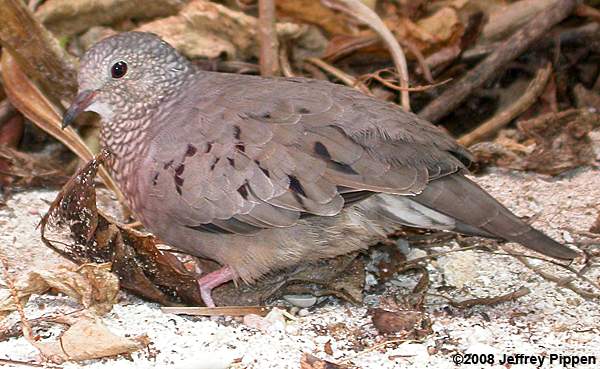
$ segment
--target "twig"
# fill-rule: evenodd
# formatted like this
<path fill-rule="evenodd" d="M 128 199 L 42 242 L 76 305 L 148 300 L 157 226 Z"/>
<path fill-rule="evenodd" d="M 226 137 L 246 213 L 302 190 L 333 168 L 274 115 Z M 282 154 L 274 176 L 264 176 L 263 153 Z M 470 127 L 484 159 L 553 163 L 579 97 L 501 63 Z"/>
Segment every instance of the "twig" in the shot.
<path fill-rule="evenodd" d="M 259 9 L 258 32 L 260 48 L 260 71 L 262 76 L 274 76 L 279 74 L 278 51 L 278 43 L 277 34 L 275 28 L 275 7 L 274 0 L 258 0 Z"/>
<path fill-rule="evenodd" d="M 19 294 L 15 286 L 9 271 L 9 263 L 7 258 L 4 254 L 0 248 L 0 262 L 2 265 L 2 269 L 4 278 L 15 304 L 15 306 L 20 318 L 23 335 L 28 342 L 38 350 L 40 355 L 44 361 L 49 360 L 49 359 L 39 347 L 33 335 L 32 328 L 27 319 L 25 315 L 23 306 L 19 298 Z"/>
<path fill-rule="evenodd" d="M 458 141 L 462 145 L 467 147 L 484 139 L 491 136 L 509 123 L 516 117 L 528 109 L 538 98 L 543 92 L 546 86 L 552 71 L 552 67 L 549 62 L 545 67 L 540 69 L 533 80 L 531 81 L 524 94 L 505 109 L 477 127 L 476 129 L 462 136 Z"/>
<path fill-rule="evenodd" d="M 600 287 L 588 278 L 582 275 L 572 268 L 568 266 L 557 264 L 561 267 L 573 273 L 576 277 L 569 277 L 563 278 L 542 270 L 540 266 L 535 266 L 531 264 L 526 256 L 516 254 L 511 250 L 506 247 L 502 247 L 504 251 L 514 257 L 526 267 L 534 272 L 545 280 L 556 283 L 560 287 L 569 289 L 580 296 L 585 299 L 591 299 L 593 300 L 600 299 L 600 294 L 585 290 L 573 284 L 574 279 L 580 279 L 588 283 L 596 289 L 600 289 Z"/>
<path fill-rule="evenodd" d="M 368 95 L 372 95 L 371 91 L 358 79 L 329 64 L 318 58 L 310 57 L 305 60 L 317 66 L 327 72 L 333 75 L 337 78 L 343 83 L 351 87 L 353 87 Z"/>
<path fill-rule="evenodd" d="M 400 343 L 418 343 L 422 342 L 421 340 L 403 339 L 390 339 L 375 345 L 359 352 L 347 358 L 346 358 L 339 362 L 341 364 L 348 363 L 357 358 L 367 353 L 378 349 L 384 347 L 389 344 Z"/>
<path fill-rule="evenodd" d="M 360 21 L 366 24 L 381 37 L 388 48 L 393 59 L 396 67 L 400 76 L 400 85 L 406 89 L 401 91 L 401 102 L 402 106 L 405 111 L 411 111 L 410 102 L 408 89 L 409 85 L 409 80 L 408 69 L 405 54 L 394 36 L 375 12 L 359 0 L 321 0 L 326 5 L 341 10 Z"/>
<path fill-rule="evenodd" d="M 64 367 L 45 364 L 17 360 L 7 359 L 0 359 L 0 364 L 4 364 L 8 365 L 19 366 L 34 367 L 38 368 L 57 369 L 61 369 Z"/>
<path fill-rule="evenodd" d="M 391 89 L 403 92 L 404 88 L 395 84 L 391 81 L 382 77 L 381 78 L 381 74 L 385 72 L 389 72 L 389 69 L 385 68 L 387 69 L 378 70 L 378 71 L 361 76 L 358 80 L 365 82 L 370 79 L 374 79 Z M 430 89 L 447 83 L 451 81 L 451 79 L 448 79 L 441 82 L 433 84 L 421 86 L 409 87 L 407 91 L 425 91 Z"/>
<path fill-rule="evenodd" d="M 580 4 L 575 8 L 575 13 L 577 16 L 590 18 L 592 20 L 598 23 L 600 23 L 600 10 L 597 9 L 585 4 Z"/>
<path fill-rule="evenodd" d="M 164 313 L 180 314 L 198 316 L 242 316 L 250 314 L 254 314 L 264 316 L 275 306 L 223 306 L 221 307 L 162 307 L 161 310 Z"/>
<path fill-rule="evenodd" d="M 452 86 L 448 87 L 442 94 L 423 109 L 419 114 L 424 119 L 435 122 L 440 119 L 460 105 L 471 92 L 482 85 L 509 62 L 513 60 L 521 54 L 533 43 L 545 34 L 548 30 L 571 14 L 577 3 L 577 0 L 562 0 L 540 12 L 535 18 L 505 41 L 483 61 L 467 73 Z"/>
<path fill-rule="evenodd" d="M 440 297 L 446 299 L 451 306 L 464 309 L 479 305 L 493 305 L 504 302 L 513 301 L 530 293 L 530 288 L 522 287 L 517 290 L 509 293 L 497 296 L 492 297 L 478 298 L 474 298 L 461 301 L 457 301 L 447 296 L 439 294 L 427 294 L 431 296 Z"/>
<path fill-rule="evenodd" d="M 279 63 L 281 70 L 282 74 L 286 77 L 295 77 L 295 74 L 290 63 L 288 55 L 288 49 L 285 45 L 285 43 L 284 42 L 281 46 L 279 53 Z"/>
<path fill-rule="evenodd" d="M 419 49 L 414 43 L 407 39 L 400 42 L 403 44 L 401 45 L 406 47 L 415 57 L 419 65 L 418 69 L 426 80 L 428 82 L 431 84 L 435 83 L 430 69 L 427 63 L 425 58 Z"/>

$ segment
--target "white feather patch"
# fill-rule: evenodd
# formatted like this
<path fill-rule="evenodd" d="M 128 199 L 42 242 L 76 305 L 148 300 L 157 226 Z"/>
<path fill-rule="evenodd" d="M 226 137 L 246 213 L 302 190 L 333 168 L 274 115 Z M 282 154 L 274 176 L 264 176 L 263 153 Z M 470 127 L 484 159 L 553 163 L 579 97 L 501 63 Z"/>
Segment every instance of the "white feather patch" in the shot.
<path fill-rule="evenodd" d="M 91 111 L 96 113 L 100 115 L 102 119 L 103 120 L 107 121 L 111 119 L 112 118 L 114 114 L 113 110 L 110 105 L 107 104 L 99 101 L 95 101 L 87 107 L 85 111 Z"/>
<path fill-rule="evenodd" d="M 420 204 L 414 201 L 409 197 L 386 194 L 380 194 L 379 196 L 381 207 L 396 218 L 399 223 L 410 226 L 421 228 L 429 228 L 443 230 L 452 230 L 455 226 L 455 221 L 454 219 L 434 210 Z"/>

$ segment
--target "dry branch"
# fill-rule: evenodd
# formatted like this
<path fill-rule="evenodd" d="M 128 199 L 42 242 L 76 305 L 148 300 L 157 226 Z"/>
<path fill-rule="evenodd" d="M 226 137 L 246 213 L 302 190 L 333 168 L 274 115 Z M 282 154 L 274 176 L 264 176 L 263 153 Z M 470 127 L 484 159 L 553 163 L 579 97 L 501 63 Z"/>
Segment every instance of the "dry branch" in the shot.
<path fill-rule="evenodd" d="M 468 308 L 479 305 L 493 305 L 504 302 L 513 301 L 530 293 L 531 292 L 528 288 L 524 287 L 520 287 L 519 289 L 509 293 L 497 296 L 488 297 L 482 298 L 474 298 L 461 301 L 457 301 L 449 297 L 443 295 L 435 294 L 430 294 L 433 296 L 441 297 L 447 300 L 450 305 L 457 308 Z"/>
<path fill-rule="evenodd" d="M 311 57 L 305 60 L 309 62 L 338 78 L 344 84 L 357 89 L 365 94 L 372 96 L 371 91 L 358 79 L 331 65 L 320 59 Z"/>
<path fill-rule="evenodd" d="M 448 88 L 436 99 L 424 108 L 419 114 L 423 118 L 433 122 L 437 121 L 456 108 L 476 89 L 480 87 L 491 77 L 526 50 L 534 42 L 543 36 L 551 28 L 572 13 L 578 2 L 577 0 L 561 0 L 538 14 L 532 21 L 518 31 L 505 41 L 483 61 Z"/>
<path fill-rule="evenodd" d="M 258 35 L 260 47 L 260 71 L 262 76 L 272 76 L 279 75 L 278 51 L 279 47 L 275 25 L 275 5 L 273 0 L 259 0 L 259 10 L 258 31 Z"/>
<path fill-rule="evenodd" d="M 509 123 L 516 117 L 528 109 L 538 98 L 543 92 L 551 74 L 552 68 L 550 63 L 545 67 L 540 69 L 533 80 L 531 81 L 524 94 L 504 110 L 497 114 L 487 121 L 480 125 L 474 130 L 462 136 L 458 141 L 462 145 L 467 147 L 491 136 Z"/>

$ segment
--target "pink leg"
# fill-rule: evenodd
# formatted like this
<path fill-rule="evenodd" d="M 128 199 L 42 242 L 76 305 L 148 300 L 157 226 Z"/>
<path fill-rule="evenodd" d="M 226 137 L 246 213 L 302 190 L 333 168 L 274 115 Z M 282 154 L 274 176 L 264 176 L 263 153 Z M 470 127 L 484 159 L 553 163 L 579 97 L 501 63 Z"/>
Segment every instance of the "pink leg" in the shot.
<path fill-rule="evenodd" d="M 217 270 L 207 274 L 203 276 L 197 280 L 202 299 L 207 307 L 216 307 L 212 298 L 212 289 L 234 279 L 235 278 L 235 274 L 229 266 L 225 266 Z"/>

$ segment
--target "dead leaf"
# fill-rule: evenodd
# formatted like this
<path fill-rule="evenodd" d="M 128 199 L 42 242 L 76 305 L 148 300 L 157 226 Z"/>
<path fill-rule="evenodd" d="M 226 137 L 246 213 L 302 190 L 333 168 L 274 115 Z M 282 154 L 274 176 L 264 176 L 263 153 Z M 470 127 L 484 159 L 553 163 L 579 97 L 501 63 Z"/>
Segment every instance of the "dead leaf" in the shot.
<path fill-rule="evenodd" d="M 85 309 L 94 314 L 103 315 L 112 309 L 113 304 L 116 303 L 119 287 L 119 281 L 116 275 L 110 272 L 110 264 L 85 264 L 76 268 L 68 267 L 60 267 L 55 270 L 34 271 L 28 274 L 27 279 L 17 283 L 16 288 L 20 302 L 24 305 L 32 294 L 43 294 L 51 289 L 65 294 L 81 303 Z M 15 310 L 16 306 L 11 295 L 0 301 L 0 318 Z"/>
<path fill-rule="evenodd" d="M 94 179 L 101 163 L 109 159 L 110 154 L 105 150 L 85 166 L 69 180 L 52 204 L 48 212 L 43 218 L 41 224 L 42 240 L 46 245 L 78 264 L 94 262 L 111 262 L 111 270 L 119 276 L 121 286 L 141 296 L 168 306 L 176 305 L 183 302 L 198 305 L 203 305 L 197 286 L 195 276 L 186 270 L 178 259 L 171 254 L 158 250 L 155 238 L 150 235 L 146 235 L 117 223 L 96 208 L 96 197 Z M 50 225 L 54 229 L 67 227 L 73 243 L 57 242 L 46 238 Z"/>
<path fill-rule="evenodd" d="M 112 24 L 125 19 L 147 19 L 172 15 L 177 13 L 186 1 L 180 0 L 80 0 L 76 1 L 68 0 L 49 0 L 42 3 L 36 12 L 36 17 L 50 30 L 55 34 L 68 36 L 77 34 L 93 26 Z"/>
<path fill-rule="evenodd" d="M 293 20 L 317 25 L 327 32 L 332 34 L 343 35 L 349 35 L 354 33 L 347 17 L 343 14 L 335 11 L 327 7 L 319 0 L 277 0 L 276 5 L 278 18 L 283 19 L 289 18 Z"/>
<path fill-rule="evenodd" d="M 587 133 L 600 126 L 600 115 L 588 109 L 571 109 L 556 113 L 551 112 L 517 124 L 519 132 L 511 138 L 501 134 L 493 143 L 485 142 L 472 146 L 471 149 L 479 163 L 490 164 L 521 170 L 529 170 L 551 175 L 557 175 L 571 169 L 584 165 L 589 165 L 596 161 L 591 139 Z"/>
<path fill-rule="evenodd" d="M 57 167 L 50 161 L 46 159 L 42 159 L 27 153 L 21 152 L 0 144 L 0 185 L 15 187 L 48 186 L 53 186 L 64 183 L 67 177 L 63 174 L 63 169 Z"/>
<path fill-rule="evenodd" d="M 131 353 L 147 346 L 148 342 L 142 337 L 135 339 L 131 339 L 118 336 L 109 331 L 108 328 L 97 319 L 86 317 L 77 321 L 62 334 L 59 341 L 43 342 L 38 343 L 40 349 L 49 357 L 53 357 L 56 362 L 57 357 L 64 361 L 79 361 L 116 356 L 117 355 Z"/>
<path fill-rule="evenodd" d="M 595 159 L 593 148 L 588 133 L 593 129 L 600 126 L 600 114 L 593 113 L 586 109 L 574 109 L 557 113 L 551 113 L 517 124 L 520 130 L 535 141 L 535 149 L 523 161 L 523 169 L 536 171 L 544 174 L 557 175 L 567 170 L 583 165 L 591 164 Z"/>
<path fill-rule="evenodd" d="M 380 334 L 393 334 L 405 339 L 416 338 L 415 333 L 423 329 L 422 325 L 424 321 L 424 313 L 420 311 L 408 310 L 401 310 L 391 311 L 377 308 L 371 310 L 373 324 Z"/>
<path fill-rule="evenodd" d="M 345 369 L 350 367 L 343 365 L 336 364 L 332 362 L 325 360 L 320 359 L 317 357 L 308 353 L 304 353 L 301 359 L 300 366 L 301 369 Z"/>
<path fill-rule="evenodd" d="M 215 58 L 225 55 L 229 58 L 238 58 L 247 59 L 259 56 L 259 48 L 257 38 L 257 19 L 242 12 L 232 10 L 222 5 L 204 0 L 192 0 L 176 15 L 147 23 L 136 29 L 137 31 L 152 32 L 157 34 L 183 54 L 190 58 Z M 279 37 L 296 37 L 305 31 L 305 27 L 289 23 L 278 23 L 276 27 Z"/>

